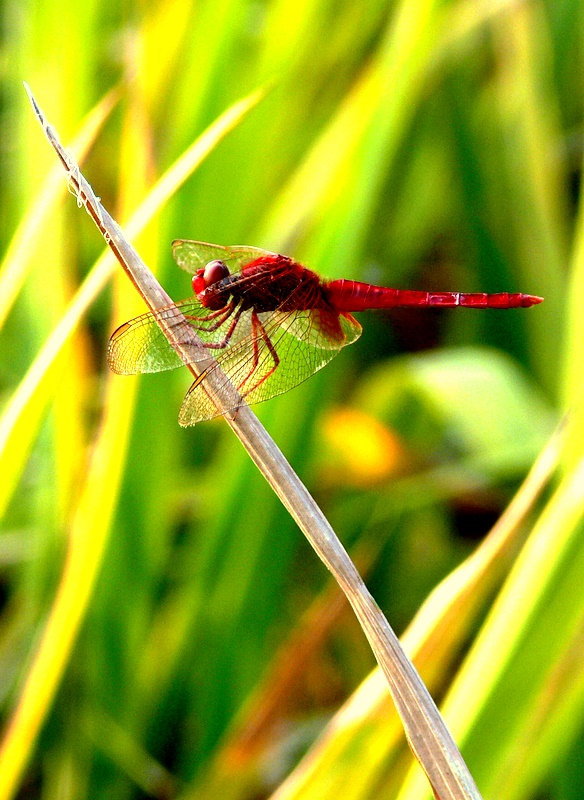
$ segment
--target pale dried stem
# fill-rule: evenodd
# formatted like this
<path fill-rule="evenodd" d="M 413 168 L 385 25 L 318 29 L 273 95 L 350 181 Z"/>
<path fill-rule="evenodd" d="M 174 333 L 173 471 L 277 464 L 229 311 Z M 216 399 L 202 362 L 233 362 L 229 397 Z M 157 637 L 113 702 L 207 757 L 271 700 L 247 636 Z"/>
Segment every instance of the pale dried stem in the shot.
<path fill-rule="evenodd" d="M 416 670 L 405 654 L 397 637 L 369 592 L 343 546 L 316 503 L 258 419 L 245 404 L 241 404 L 235 417 L 225 412 L 225 419 L 239 439 L 256 465 L 299 526 L 318 555 L 336 579 L 352 606 L 385 675 L 412 750 L 426 773 L 436 796 L 442 800 L 467 798 L 480 799 L 480 794 L 435 704 Z M 73 159 L 63 148 L 54 129 L 49 125 L 26 86 L 34 110 L 45 133 L 67 172 L 71 189 L 90 215 L 145 302 L 154 313 L 173 302 L 125 238 L 120 228 L 103 207 Z M 206 356 L 192 364 L 193 349 L 201 346 L 192 328 L 177 309 L 171 321 L 158 317 L 159 323 L 172 346 L 177 350 L 195 377 L 215 362 Z M 203 385 L 219 409 L 224 408 L 225 376 L 216 368 L 207 372 Z M 215 391 L 214 383 L 220 376 L 221 391 Z"/>

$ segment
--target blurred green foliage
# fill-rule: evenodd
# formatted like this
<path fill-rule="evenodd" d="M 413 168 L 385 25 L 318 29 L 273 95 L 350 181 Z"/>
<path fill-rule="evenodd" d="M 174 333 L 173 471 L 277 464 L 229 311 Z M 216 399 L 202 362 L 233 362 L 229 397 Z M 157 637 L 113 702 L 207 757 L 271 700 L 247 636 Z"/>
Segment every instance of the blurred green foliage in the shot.
<path fill-rule="evenodd" d="M 125 3 L 4 0 L 2 41 L 1 242 L 5 253 L 55 159 L 30 111 L 20 80 L 25 78 L 65 143 L 72 138 L 84 115 L 116 84 L 121 94 L 82 167 L 107 209 L 124 222 L 159 177 L 223 110 L 261 86 L 267 95 L 213 151 L 135 244 L 173 297 L 187 297 L 191 284 L 169 257 L 174 237 L 255 245 L 287 253 L 328 277 L 353 277 L 399 287 L 470 291 L 521 291 L 546 297 L 541 307 L 508 311 L 408 311 L 362 315 L 363 337 L 308 383 L 256 410 L 348 546 L 361 552 L 371 588 L 392 623 L 402 630 L 435 582 L 455 567 L 493 523 L 544 444 L 563 405 L 575 405 L 570 464 L 582 457 L 580 278 L 584 249 L 577 219 L 582 156 L 583 4 L 576 2 L 325 0 L 214 0 Z M 88 598 L 71 603 L 70 641 L 61 639 L 62 668 L 55 671 L 56 696 L 38 704 L 38 740 L 31 728 L 18 797 L 263 797 L 282 781 L 333 711 L 374 665 L 354 620 L 339 613 L 306 663 L 301 658 L 288 694 L 279 698 L 277 718 L 264 721 L 262 745 L 233 763 L 227 784 L 209 779 L 234 721 L 252 726 L 258 709 L 251 701 L 303 613 L 327 585 L 327 576 L 290 519 L 220 419 L 185 431 L 175 421 L 189 376 L 181 371 L 138 379 L 107 375 L 104 353 L 109 335 L 118 323 L 142 311 L 122 274 L 97 297 L 70 343 L 63 348 L 51 385 L 33 393 L 35 407 L 1 479 L 10 495 L 0 534 L 1 589 L 0 694 L 6 729 L 29 681 L 29 672 L 71 550 L 85 536 L 96 536 L 90 569 L 79 578 Z M 54 197 L 33 236 L 15 301 L 0 332 L 0 400 L 7 425 L 12 397 L 103 246 L 90 220 L 65 193 Z M 543 730 L 524 781 L 492 796 L 576 798 L 584 777 L 581 754 L 582 704 L 574 700 L 552 748 Z M 509 704 L 468 747 L 482 781 L 505 772 Z M 389 773 L 362 796 L 397 796 L 396 782 Z M 567 597 L 575 629 L 582 624 L 583 600 Z M 530 677 L 520 669 L 514 690 L 520 696 Z M 550 629 L 562 628 L 561 603 Z"/>

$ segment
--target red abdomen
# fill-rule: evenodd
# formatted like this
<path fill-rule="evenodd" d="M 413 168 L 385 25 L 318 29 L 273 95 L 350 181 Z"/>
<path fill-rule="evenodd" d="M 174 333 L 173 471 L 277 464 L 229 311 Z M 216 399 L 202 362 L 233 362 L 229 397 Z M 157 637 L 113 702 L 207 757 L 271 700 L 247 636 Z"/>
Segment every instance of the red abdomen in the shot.
<path fill-rule="evenodd" d="M 520 293 L 499 293 L 493 294 L 481 293 L 431 292 L 385 288 L 349 280 L 342 279 L 326 283 L 323 287 L 323 291 L 330 305 L 336 310 L 349 312 L 398 307 L 439 307 L 501 308 L 505 309 L 531 306 L 541 302 L 543 298 Z"/>

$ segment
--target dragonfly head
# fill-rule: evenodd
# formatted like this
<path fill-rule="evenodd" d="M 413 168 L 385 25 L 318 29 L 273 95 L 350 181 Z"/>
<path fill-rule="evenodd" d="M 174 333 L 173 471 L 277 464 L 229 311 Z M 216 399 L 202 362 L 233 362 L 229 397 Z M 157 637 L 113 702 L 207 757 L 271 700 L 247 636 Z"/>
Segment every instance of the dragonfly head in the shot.
<path fill-rule="evenodd" d="M 204 268 L 197 270 L 192 280 L 193 291 L 204 306 L 214 310 L 223 307 L 228 299 L 223 295 L 218 295 L 206 291 L 211 287 L 229 275 L 229 270 L 226 264 L 219 260 L 214 260 L 206 264 Z"/>

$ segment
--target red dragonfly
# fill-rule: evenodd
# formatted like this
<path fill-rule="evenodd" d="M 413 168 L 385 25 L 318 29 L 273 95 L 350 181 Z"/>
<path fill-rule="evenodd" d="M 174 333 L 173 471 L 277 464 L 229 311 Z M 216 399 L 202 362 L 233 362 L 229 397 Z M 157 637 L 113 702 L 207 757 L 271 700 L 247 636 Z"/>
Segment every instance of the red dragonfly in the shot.
<path fill-rule="evenodd" d="M 288 257 L 257 248 L 244 246 L 223 246 L 188 240 L 178 240 L 173 243 L 173 255 L 178 264 L 192 275 L 193 297 L 159 311 L 142 315 L 120 326 L 111 337 L 108 348 L 108 364 L 118 375 L 157 372 L 182 366 L 184 361 L 171 345 L 157 323 L 157 318 L 174 319 L 178 307 L 204 345 L 191 357 L 193 362 L 215 357 L 215 363 L 192 384 L 182 404 L 179 419 L 181 425 L 188 426 L 238 408 L 242 401 L 249 403 L 261 402 L 295 387 L 329 362 L 345 346 L 354 342 L 363 330 L 351 312 L 398 307 L 459 306 L 474 308 L 504 308 L 528 307 L 543 301 L 540 297 L 518 293 L 497 294 L 417 291 L 386 288 L 344 279 L 327 281 Z M 227 385 L 237 388 L 241 400 L 220 412 L 203 388 L 202 382 L 209 369 L 221 369 Z"/>

